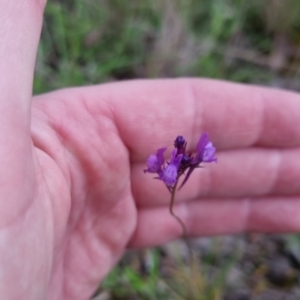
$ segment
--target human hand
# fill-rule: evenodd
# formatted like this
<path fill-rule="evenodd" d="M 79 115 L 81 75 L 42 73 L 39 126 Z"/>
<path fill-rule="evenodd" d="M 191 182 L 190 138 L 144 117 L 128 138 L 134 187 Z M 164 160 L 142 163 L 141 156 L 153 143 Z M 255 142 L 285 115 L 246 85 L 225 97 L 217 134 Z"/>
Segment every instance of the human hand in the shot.
<path fill-rule="evenodd" d="M 300 99 L 298 94 L 281 91 L 208 80 L 192 79 L 121 82 L 89 87 L 67 89 L 31 98 L 31 86 L 43 8 L 41 1 L 1 2 L 3 8 L 0 15 L 6 30 L 0 49 L 2 75 L 0 108 L 1 114 L 0 141 L 2 146 L 0 180 L 0 294 L 7 299 L 88 299 L 99 283 L 128 247 L 143 247 L 157 245 L 180 236 L 181 227 L 168 211 L 169 193 L 162 183 L 143 174 L 146 158 L 159 147 L 169 146 L 169 151 L 176 136 L 180 134 L 187 138 L 189 151 L 194 149 L 201 133 L 207 130 L 217 149 L 218 163 L 195 171 L 184 187 L 177 194 L 174 209 L 186 225 L 188 233 L 192 236 L 232 233 L 251 230 L 269 232 L 299 231 L 300 227 L 298 215 L 300 187 L 298 183 L 300 164 L 297 159 L 300 153 L 300 128 L 297 123 L 300 118 Z"/>

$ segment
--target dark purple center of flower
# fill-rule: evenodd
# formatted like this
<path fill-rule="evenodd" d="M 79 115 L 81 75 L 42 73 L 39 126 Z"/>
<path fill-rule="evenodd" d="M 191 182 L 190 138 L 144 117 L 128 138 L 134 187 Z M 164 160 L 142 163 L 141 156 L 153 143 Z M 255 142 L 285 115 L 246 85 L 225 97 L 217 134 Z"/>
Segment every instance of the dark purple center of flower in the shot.
<path fill-rule="evenodd" d="M 189 163 L 190 159 L 191 158 L 187 155 L 185 155 L 182 157 L 181 164 L 185 165 L 185 164 Z"/>

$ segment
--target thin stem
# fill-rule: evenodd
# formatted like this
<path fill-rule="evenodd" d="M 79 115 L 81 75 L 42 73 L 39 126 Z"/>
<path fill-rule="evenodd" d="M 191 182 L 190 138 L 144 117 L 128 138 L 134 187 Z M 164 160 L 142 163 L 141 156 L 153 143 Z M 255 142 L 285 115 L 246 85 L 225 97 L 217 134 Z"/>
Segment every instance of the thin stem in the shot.
<path fill-rule="evenodd" d="M 189 260 L 191 268 L 192 270 L 193 256 L 192 249 L 188 237 L 186 227 L 182 220 L 174 213 L 173 208 L 175 200 L 176 189 L 178 184 L 178 179 L 171 191 L 171 198 L 169 208 L 170 214 L 177 220 L 181 227 L 183 232 L 183 237 L 188 248 L 189 256 Z"/>

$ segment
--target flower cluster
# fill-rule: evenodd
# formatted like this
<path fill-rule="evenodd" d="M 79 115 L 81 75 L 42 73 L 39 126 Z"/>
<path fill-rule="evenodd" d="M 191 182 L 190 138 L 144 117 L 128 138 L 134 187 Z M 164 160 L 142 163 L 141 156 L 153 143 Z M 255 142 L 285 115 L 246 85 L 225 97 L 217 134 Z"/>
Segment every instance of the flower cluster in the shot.
<path fill-rule="evenodd" d="M 143 172 L 155 173 L 158 175 L 157 179 L 162 180 L 166 184 L 169 189 L 172 189 L 178 181 L 179 177 L 183 175 L 187 170 L 187 172 L 183 181 L 180 188 L 184 185 L 190 176 L 194 169 L 200 167 L 201 162 L 210 162 L 217 161 L 215 154 L 216 149 L 213 145 L 209 138 L 208 133 L 203 133 L 201 136 L 197 145 L 197 151 L 194 157 L 191 153 L 187 154 L 186 151 L 186 147 L 187 143 L 183 137 L 184 136 L 179 136 L 175 139 L 174 144 L 175 148 L 172 152 L 171 159 L 169 163 L 165 164 L 164 152 L 165 152 L 167 148 L 162 148 L 158 149 L 156 154 L 151 154 L 147 160 L 147 164 L 148 168 Z"/>

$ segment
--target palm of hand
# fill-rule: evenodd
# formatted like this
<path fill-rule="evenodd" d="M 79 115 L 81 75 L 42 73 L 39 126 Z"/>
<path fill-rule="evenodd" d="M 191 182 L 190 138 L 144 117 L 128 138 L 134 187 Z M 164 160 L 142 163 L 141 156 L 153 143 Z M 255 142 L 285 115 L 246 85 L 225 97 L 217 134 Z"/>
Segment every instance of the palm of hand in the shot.
<path fill-rule="evenodd" d="M 135 228 L 137 215 L 131 191 L 130 176 L 130 161 L 129 152 L 120 137 L 112 115 L 106 102 L 94 103 L 83 98 L 79 99 L 79 90 L 73 90 L 66 92 L 58 92 L 41 97 L 33 102 L 32 117 L 32 135 L 36 156 L 36 167 L 40 193 L 35 201 L 43 204 L 31 206 L 31 213 L 36 223 L 32 225 L 39 228 L 40 235 L 35 237 L 49 247 L 48 252 L 54 251 L 46 258 L 41 256 L 41 259 L 52 259 L 53 266 L 50 274 L 44 274 L 50 277 L 49 299 L 84 299 L 88 297 L 122 254 Z"/>
<path fill-rule="evenodd" d="M 268 102 L 263 131 L 257 120 L 252 119 L 238 127 L 234 124 L 243 116 L 260 106 L 260 101 L 240 100 L 239 96 L 245 93 L 246 87 L 225 83 L 201 80 L 139 81 L 65 90 L 36 97 L 32 105 L 31 135 L 34 151 L 27 152 L 25 168 L 18 168 L 23 183 L 16 191 L 23 191 L 22 197 L 9 197 L 13 200 L 1 207 L 7 218 L 1 220 L 2 229 L 0 237 L 16 251 L 4 251 L 0 261 L 3 270 L 8 274 L 6 282 L 22 281 L 24 288 L 14 289 L 9 283 L 2 287 L 3 294 L 14 295 L 16 299 L 22 298 L 41 299 L 47 294 L 48 299 L 87 299 L 120 256 L 127 246 L 146 246 L 158 244 L 177 237 L 181 234 L 181 228 L 168 212 L 169 194 L 163 184 L 142 175 L 146 157 L 179 133 L 189 137 L 193 149 L 205 123 L 209 125 L 220 149 L 233 149 L 218 152 L 219 164 L 195 173 L 186 187 L 177 196 L 175 206 L 176 212 L 184 222 L 190 235 L 215 234 L 248 230 L 267 231 L 294 231 L 299 229 L 297 214 L 299 188 L 297 179 L 300 169 L 294 158 L 298 156 L 298 129 L 293 126 L 297 115 L 298 97 L 293 94 L 274 92 L 258 88 L 247 88 L 261 95 Z M 219 104 L 218 117 L 227 124 L 228 134 L 224 140 L 221 126 L 211 123 L 218 119 L 212 111 L 201 119 L 197 118 L 207 104 Z M 273 97 L 286 96 L 287 109 L 290 113 L 286 119 Z M 274 146 L 266 148 L 250 147 L 255 133 L 260 132 L 260 143 Z M 216 87 L 232 93 L 230 104 L 223 100 L 223 95 L 213 95 Z M 278 119 L 283 120 L 278 128 L 282 135 L 272 131 Z M 236 135 L 235 132 L 248 132 L 244 137 Z M 237 114 L 228 114 L 232 108 L 237 108 Z M 177 112 L 176 118 L 169 117 L 169 112 Z M 292 147 L 285 149 L 276 148 L 282 144 Z M 17 266 L 17 273 L 11 267 L 12 260 Z M 20 162 L 24 160 L 23 150 Z M 261 170 L 257 174 L 257 164 Z M 14 186 L 9 187 L 10 194 Z M 32 169 L 34 176 L 30 176 Z"/>
<path fill-rule="evenodd" d="M 232 120 L 248 113 L 253 103 L 239 101 L 239 94 L 244 93 L 245 87 L 218 82 L 190 80 L 155 82 L 141 81 L 114 84 L 98 87 L 71 89 L 36 97 L 33 101 L 31 135 L 34 149 L 25 160 L 34 164 L 34 178 L 27 176 L 32 168 L 29 164 L 18 172 L 23 176 L 23 201 L 17 204 L 12 201 L 5 208 L 10 218 L 3 219 L 7 243 L 14 245 L 15 252 L 6 252 L 0 259 L 2 266 L 11 268 L 10 262 L 17 259 L 18 273 L 7 271 L 12 282 L 24 280 L 24 289 L 15 290 L 16 297 L 39 299 L 47 294 L 49 299 L 86 299 L 93 293 L 98 283 L 107 273 L 129 244 L 136 246 L 155 245 L 179 236 L 182 229 L 168 212 L 169 194 L 163 185 L 142 175 L 146 157 L 179 133 L 186 135 L 193 129 L 190 140 L 196 142 L 204 122 L 209 123 L 213 116 L 208 115 L 200 122 L 188 116 L 198 116 L 206 101 L 220 103 L 219 116 L 225 122 L 230 133 L 223 141 L 218 124 L 210 126 L 221 147 L 235 149 L 230 151 L 219 151 L 220 164 L 194 174 L 189 187 L 179 192 L 175 210 L 185 224 L 190 235 L 215 234 L 248 230 L 277 231 L 293 231 L 299 228 L 297 220 L 294 216 L 297 212 L 299 188 L 296 181 L 300 169 L 294 159 L 298 154 L 298 147 L 285 150 L 267 148 L 241 148 L 241 144 L 248 144 L 252 136 L 238 137 L 230 130 L 259 131 L 251 122 L 243 124 L 243 128 L 237 128 Z M 297 142 L 298 129 L 292 131 L 293 121 L 290 116 L 277 128 L 283 132 L 289 132 L 290 136 L 274 134 L 266 125 L 262 133 L 263 143 L 281 144 L 282 137 L 291 145 Z M 230 90 L 237 99 L 231 101 L 231 106 L 212 94 L 215 85 Z M 240 104 L 237 115 L 228 115 L 225 111 Z M 204 96 L 201 103 L 190 92 L 196 89 Z M 299 100 L 290 98 L 290 112 Z M 168 112 L 178 112 L 175 118 L 168 118 Z M 257 88 L 258 93 L 267 95 L 269 91 Z M 11 285 L 5 285 L 6 294 L 10 295 Z M 271 109 L 271 123 L 277 119 Z M 278 168 L 278 156 L 284 168 Z M 276 103 L 272 100 L 267 113 Z M 256 173 L 256 165 L 260 165 L 260 173 Z M 257 197 L 254 202 L 248 197 Z"/>

